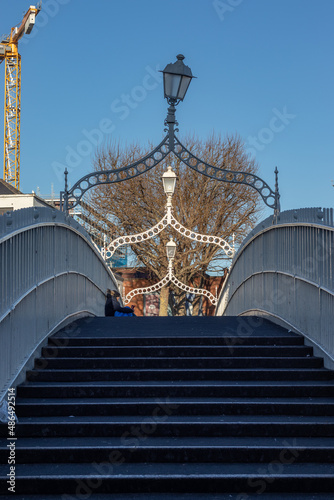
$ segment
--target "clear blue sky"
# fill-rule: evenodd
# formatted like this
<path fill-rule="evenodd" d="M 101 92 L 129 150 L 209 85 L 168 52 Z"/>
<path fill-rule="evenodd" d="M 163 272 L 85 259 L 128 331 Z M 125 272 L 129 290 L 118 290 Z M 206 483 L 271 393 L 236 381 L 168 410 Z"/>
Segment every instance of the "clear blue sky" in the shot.
<path fill-rule="evenodd" d="M 333 105 L 334 79 L 333 59 L 334 49 L 334 0 L 194 0 L 45 0 L 32 34 L 21 40 L 19 49 L 22 56 L 21 181 L 21 190 L 28 193 L 39 188 L 42 194 L 50 193 L 52 183 L 57 194 L 63 187 L 61 170 L 68 163 L 71 184 L 90 171 L 95 141 L 119 140 L 124 144 L 136 141 L 146 146 L 148 139 L 157 144 L 162 139 L 166 109 L 162 85 L 157 72 L 182 52 L 197 79 L 192 82 L 185 100 L 177 109 L 180 134 L 195 133 L 204 138 L 214 132 L 223 135 L 236 132 L 240 134 L 260 165 L 259 175 L 274 188 L 274 169 L 277 164 L 279 174 L 282 209 L 316 206 L 333 206 L 334 189 L 331 182 L 334 177 Z M 29 0 L 1 0 L 0 33 L 8 33 L 33 1 Z M 4 63 L 0 67 L 0 95 L 3 109 L 4 81 Z M 1 119 L 0 136 L 3 137 L 3 124 Z"/>

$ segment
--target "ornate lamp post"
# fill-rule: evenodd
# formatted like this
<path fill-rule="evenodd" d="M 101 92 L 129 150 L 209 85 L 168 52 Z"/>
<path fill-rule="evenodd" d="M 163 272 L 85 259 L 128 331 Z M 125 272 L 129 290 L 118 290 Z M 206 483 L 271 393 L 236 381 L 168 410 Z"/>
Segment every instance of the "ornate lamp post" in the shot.
<path fill-rule="evenodd" d="M 168 126 L 169 140 L 170 145 L 174 143 L 174 126 L 178 124 L 175 118 L 176 106 L 181 101 L 183 101 L 193 76 L 190 68 L 183 63 L 184 57 L 181 53 L 177 57 L 177 61 L 173 64 L 171 63 L 167 65 L 163 71 L 164 95 L 169 105 L 167 117 L 164 124 Z"/>
<path fill-rule="evenodd" d="M 176 107 L 184 98 L 191 82 L 194 77 L 189 67 L 184 64 L 184 56 L 179 54 L 175 63 L 167 65 L 163 71 L 164 95 L 169 105 L 167 116 L 164 123 L 167 134 L 159 145 L 144 157 L 129 165 L 122 168 L 93 172 L 81 178 L 68 190 L 67 171 L 65 173 L 65 190 L 60 194 L 61 208 L 68 213 L 70 199 L 72 208 L 80 203 L 83 196 L 90 189 L 98 185 L 122 182 L 138 176 L 153 168 L 172 153 L 183 163 L 200 174 L 221 182 L 241 184 L 251 187 L 257 191 L 266 205 L 274 210 L 274 223 L 277 219 L 280 209 L 278 183 L 278 171 L 275 169 L 275 192 L 271 189 L 267 183 L 254 174 L 217 167 L 209 164 L 192 154 L 180 141 L 175 134 L 178 124 L 175 118 Z M 165 215 L 160 222 L 148 230 L 138 234 L 120 237 L 111 242 L 107 247 L 103 248 L 101 253 L 106 259 L 111 257 L 115 250 L 120 246 L 126 244 L 134 244 L 154 237 L 169 225 L 183 236 L 198 242 L 215 244 L 221 247 L 229 258 L 234 255 L 234 249 L 226 241 L 219 237 L 210 235 L 203 235 L 186 228 L 176 220 L 172 212 L 172 197 L 175 189 L 176 175 L 169 166 L 162 178 L 167 199 Z M 199 293 L 208 297 L 214 305 L 218 301 L 211 293 L 206 290 L 192 288 L 180 282 L 173 274 L 173 262 L 176 244 L 171 241 L 167 245 L 167 255 L 169 259 L 168 274 L 158 283 L 152 286 L 131 291 L 124 300 L 127 304 L 134 295 L 157 291 L 171 281 L 180 288 L 190 293 Z"/>
<path fill-rule="evenodd" d="M 168 260 L 171 261 L 174 259 L 176 251 L 176 245 L 172 238 L 170 238 L 170 240 L 166 245 L 166 251 Z"/>
<path fill-rule="evenodd" d="M 174 193 L 176 184 L 177 177 L 171 166 L 168 166 L 166 172 L 162 175 L 162 179 L 164 191 L 167 197 L 167 204 L 166 206 L 168 214 L 168 221 L 169 225 L 171 223 L 171 219 L 169 216 L 170 212 L 171 214 L 172 202 L 172 197 Z"/>
<path fill-rule="evenodd" d="M 167 116 L 164 123 L 167 134 L 159 145 L 144 157 L 127 166 L 117 169 L 93 172 L 81 178 L 69 190 L 66 182 L 64 191 L 60 192 L 61 209 L 68 212 L 70 199 L 72 208 L 78 205 L 86 192 L 97 185 L 121 182 L 138 176 L 153 168 L 172 153 L 183 163 L 200 174 L 221 182 L 241 184 L 251 187 L 257 191 L 266 205 L 274 210 L 275 218 L 279 215 L 280 208 L 277 172 L 275 172 L 276 180 L 274 192 L 264 180 L 254 174 L 217 167 L 209 164 L 192 154 L 180 141 L 175 134 L 178 130 L 174 127 L 178 124 L 175 118 L 176 105 L 183 100 L 189 87 L 191 81 L 194 77 L 189 67 L 183 63 L 184 56 L 179 54 L 175 63 L 167 65 L 162 72 L 164 77 L 164 95 L 169 105 Z"/>
<path fill-rule="evenodd" d="M 169 104 L 175 104 L 183 100 L 185 96 L 192 78 L 194 77 L 190 68 L 183 63 L 185 57 L 181 54 L 179 54 L 175 63 L 168 64 L 162 72 L 163 74 L 164 92 L 164 96 L 167 100 Z"/>
<path fill-rule="evenodd" d="M 168 271 L 165 277 L 159 282 L 151 286 L 143 288 L 138 288 L 130 291 L 125 298 L 124 303 L 125 305 L 129 303 L 136 295 L 156 292 L 166 285 L 171 282 L 175 284 L 179 288 L 185 292 L 197 295 L 202 295 L 208 298 L 213 305 L 217 305 L 218 299 L 212 293 L 205 289 L 191 287 L 181 282 L 177 279 L 173 273 L 173 261 L 175 256 L 176 250 L 176 244 L 171 237 L 170 240 L 166 245 L 166 250 L 168 261 Z"/>
<path fill-rule="evenodd" d="M 119 237 L 114 240 L 107 246 L 101 249 L 102 256 L 107 260 L 112 257 L 113 254 L 120 246 L 128 244 L 135 244 L 152 238 L 161 232 L 168 226 L 170 226 L 183 236 L 194 241 L 210 244 L 214 244 L 223 249 L 226 255 L 230 258 L 234 256 L 234 244 L 233 248 L 227 241 L 222 238 L 217 236 L 200 234 L 185 227 L 174 217 L 173 212 L 172 198 L 175 188 L 177 177 L 171 166 L 167 166 L 167 170 L 162 176 L 163 185 L 167 198 L 167 203 L 165 209 L 165 215 L 156 225 L 145 231 L 140 233 Z"/>
<path fill-rule="evenodd" d="M 174 192 L 177 178 L 171 167 L 172 166 L 168 166 L 167 171 L 163 174 L 162 179 L 164 188 L 167 198 L 167 202 L 164 216 L 159 223 L 144 232 L 120 237 L 114 240 L 107 246 L 101 249 L 101 254 L 105 259 L 109 259 L 118 248 L 123 245 L 139 243 L 155 237 L 167 227 L 170 226 L 182 235 L 194 241 L 209 244 L 214 244 L 222 248 L 228 257 L 233 257 L 235 250 L 222 237 L 201 234 L 186 228 L 177 221 L 172 212 L 173 208 L 172 203 L 172 196 Z M 170 282 L 174 283 L 177 287 L 189 293 L 205 295 L 215 306 L 217 302 L 217 298 L 212 295 L 208 290 L 191 287 L 179 281 L 173 274 L 173 261 L 175 257 L 176 249 L 176 244 L 171 237 L 166 246 L 166 250 L 168 261 L 168 271 L 165 277 L 159 282 L 151 286 L 142 288 L 135 289 L 128 293 L 124 301 L 125 304 L 129 303 L 135 295 L 156 292 L 166 285 Z"/>
<path fill-rule="evenodd" d="M 170 198 L 173 196 L 175 189 L 177 177 L 171 166 L 168 166 L 166 172 L 162 175 L 162 179 L 164 191 L 168 198 L 172 199 Z"/>

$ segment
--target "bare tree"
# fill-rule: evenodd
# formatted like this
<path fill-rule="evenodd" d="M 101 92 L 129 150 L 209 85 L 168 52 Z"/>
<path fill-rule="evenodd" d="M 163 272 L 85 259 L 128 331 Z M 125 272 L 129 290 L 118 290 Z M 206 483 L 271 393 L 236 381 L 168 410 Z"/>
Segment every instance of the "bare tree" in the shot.
<path fill-rule="evenodd" d="M 98 186 L 89 192 L 88 205 L 92 207 L 92 218 L 109 226 L 113 238 L 138 233 L 149 229 L 164 217 L 166 199 L 162 187 L 161 177 L 168 164 L 172 166 L 178 178 L 176 190 L 173 199 L 174 216 L 184 226 L 199 233 L 219 236 L 231 242 L 234 234 L 237 246 L 256 223 L 260 211 L 258 192 L 244 185 L 219 182 L 197 173 L 182 163 L 175 155 L 171 154 L 155 168 L 133 179 L 115 184 Z M 174 264 L 175 274 L 180 281 L 191 286 L 203 287 L 209 270 L 220 273 L 227 264 L 221 249 L 217 246 L 195 242 L 183 237 L 172 228 L 168 228 L 154 238 L 132 246 L 132 250 L 137 257 L 139 265 L 144 265 L 149 272 L 153 283 L 160 280 L 166 275 L 168 264 L 165 247 L 171 235 L 178 244 Z M 223 138 L 213 135 L 205 141 L 192 136 L 182 141 L 193 154 L 216 167 L 255 174 L 259 167 L 245 152 L 244 145 L 239 136 L 235 135 Z M 148 153 L 136 144 L 124 149 L 115 144 L 98 149 L 94 162 L 94 171 L 114 169 L 128 165 Z M 179 315 L 184 313 L 186 294 L 173 286 L 173 314 Z M 166 314 L 169 287 L 161 290 L 161 314 Z M 148 151 L 153 148 L 149 144 Z"/>

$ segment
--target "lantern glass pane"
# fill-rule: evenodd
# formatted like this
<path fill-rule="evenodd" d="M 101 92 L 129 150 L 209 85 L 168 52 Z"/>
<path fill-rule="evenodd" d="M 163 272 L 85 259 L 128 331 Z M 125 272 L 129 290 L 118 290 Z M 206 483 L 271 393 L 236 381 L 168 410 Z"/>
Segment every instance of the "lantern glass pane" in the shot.
<path fill-rule="evenodd" d="M 175 254 L 175 247 L 168 247 L 167 245 L 167 257 L 170 258 L 174 258 Z"/>
<path fill-rule="evenodd" d="M 164 189 L 166 194 L 173 194 L 174 192 L 176 179 L 174 178 L 172 178 L 164 177 Z"/>
<path fill-rule="evenodd" d="M 191 79 L 190 77 L 184 76 L 183 75 L 182 79 L 178 94 L 178 99 L 179 99 L 183 100 L 184 98 L 190 83 Z"/>
<path fill-rule="evenodd" d="M 182 76 L 169 73 L 164 73 L 164 79 L 165 93 L 167 97 L 173 98 L 177 98 L 179 86 L 180 86 L 181 77 Z"/>

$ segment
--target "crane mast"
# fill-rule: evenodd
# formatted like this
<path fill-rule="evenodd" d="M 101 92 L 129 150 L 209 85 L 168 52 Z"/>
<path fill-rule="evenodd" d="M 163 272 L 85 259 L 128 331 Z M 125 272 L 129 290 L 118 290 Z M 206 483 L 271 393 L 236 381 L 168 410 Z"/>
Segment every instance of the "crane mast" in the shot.
<path fill-rule="evenodd" d="M 30 6 L 23 19 L 20 25 L 11 29 L 10 35 L 3 37 L 0 41 L 0 63 L 5 61 L 5 92 L 4 115 L 4 149 L 3 176 L 4 180 L 19 190 L 20 184 L 20 126 L 21 104 L 21 57 L 18 51 L 18 43 L 21 37 L 25 34 L 29 34 L 34 26 L 36 16 L 40 10 L 40 6 L 36 7 Z"/>

